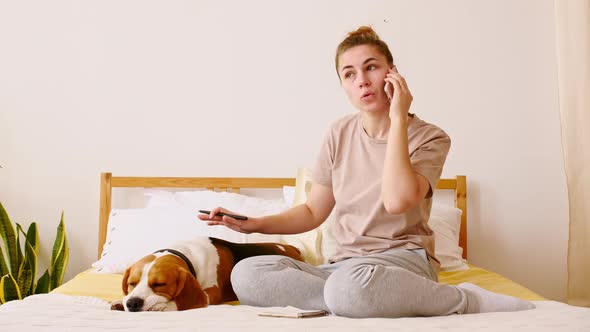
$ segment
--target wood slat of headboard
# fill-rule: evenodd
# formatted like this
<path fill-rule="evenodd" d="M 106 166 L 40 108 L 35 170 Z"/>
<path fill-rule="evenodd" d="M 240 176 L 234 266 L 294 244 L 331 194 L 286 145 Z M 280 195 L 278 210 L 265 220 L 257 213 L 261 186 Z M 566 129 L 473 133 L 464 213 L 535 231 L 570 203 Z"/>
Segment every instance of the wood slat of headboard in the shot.
<path fill-rule="evenodd" d="M 152 187 L 169 188 L 203 188 L 207 187 L 220 188 L 281 188 L 284 186 L 295 186 L 295 178 L 215 178 L 211 177 L 197 178 L 167 177 L 112 177 L 112 187 L 141 187 L 148 188 Z"/>
<path fill-rule="evenodd" d="M 108 221 L 111 209 L 112 181 L 112 173 L 101 173 L 100 190 L 100 197 L 99 220 L 99 225 L 98 248 L 98 258 L 99 260 L 106 240 Z"/>

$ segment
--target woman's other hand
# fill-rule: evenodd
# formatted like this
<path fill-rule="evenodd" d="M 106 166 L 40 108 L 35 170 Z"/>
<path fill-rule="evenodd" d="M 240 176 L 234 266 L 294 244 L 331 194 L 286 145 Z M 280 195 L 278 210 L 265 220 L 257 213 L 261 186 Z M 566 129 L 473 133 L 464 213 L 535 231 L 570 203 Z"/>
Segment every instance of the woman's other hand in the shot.
<path fill-rule="evenodd" d="M 226 215 L 222 216 L 217 216 L 217 214 L 221 212 L 223 213 L 237 215 L 237 214 L 221 207 L 216 207 L 208 214 L 199 214 L 198 217 L 200 220 L 207 221 L 208 226 L 221 225 L 227 227 L 235 231 L 248 234 L 250 233 L 257 232 L 258 228 L 258 222 L 257 218 L 250 218 L 250 217 L 246 220 L 239 220 Z"/>

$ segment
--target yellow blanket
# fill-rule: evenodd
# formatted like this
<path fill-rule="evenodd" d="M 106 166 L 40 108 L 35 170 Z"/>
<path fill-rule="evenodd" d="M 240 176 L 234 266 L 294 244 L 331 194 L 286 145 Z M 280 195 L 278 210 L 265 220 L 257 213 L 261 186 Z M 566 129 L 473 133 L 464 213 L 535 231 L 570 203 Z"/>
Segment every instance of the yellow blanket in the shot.
<path fill-rule="evenodd" d="M 463 271 L 443 272 L 439 272 L 439 282 L 452 285 L 456 285 L 465 282 L 470 282 L 490 291 L 498 293 L 512 296 L 531 301 L 537 301 L 546 300 L 546 299 L 523 286 L 511 280 L 496 273 L 471 265 L 469 265 L 469 269 Z"/>
<path fill-rule="evenodd" d="M 439 273 L 439 282 L 454 285 L 464 282 L 470 282 L 488 290 L 499 293 L 513 296 L 527 300 L 545 300 L 544 298 L 528 289 L 498 274 L 470 265 L 469 269 L 464 271 L 444 272 Z M 90 269 L 79 274 L 69 281 L 52 291 L 54 293 L 79 296 L 91 296 L 100 298 L 109 301 L 115 300 L 123 298 L 122 285 L 122 274 L 101 274 L 95 273 Z"/>

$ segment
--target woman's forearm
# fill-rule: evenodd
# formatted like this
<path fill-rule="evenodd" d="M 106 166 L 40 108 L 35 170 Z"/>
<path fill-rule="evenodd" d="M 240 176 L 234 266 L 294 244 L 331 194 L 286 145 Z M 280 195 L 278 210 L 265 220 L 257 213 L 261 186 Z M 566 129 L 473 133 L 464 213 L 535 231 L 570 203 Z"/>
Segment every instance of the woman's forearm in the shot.
<path fill-rule="evenodd" d="M 386 210 L 390 213 L 395 214 L 399 214 L 404 212 L 415 205 L 419 192 L 419 183 L 416 175 L 411 166 L 409 156 L 408 143 L 407 124 L 408 120 L 407 116 L 392 116 L 391 121 L 385 157 L 382 179 L 381 197 Z"/>
<path fill-rule="evenodd" d="M 315 217 L 307 204 L 300 204 L 278 214 L 255 218 L 255 222 L 259 223 L 258 227 L 258 232 L 266 234 L 295 234 L 305 232 L 313 229 L 319 226 L 323 221 Z"/>

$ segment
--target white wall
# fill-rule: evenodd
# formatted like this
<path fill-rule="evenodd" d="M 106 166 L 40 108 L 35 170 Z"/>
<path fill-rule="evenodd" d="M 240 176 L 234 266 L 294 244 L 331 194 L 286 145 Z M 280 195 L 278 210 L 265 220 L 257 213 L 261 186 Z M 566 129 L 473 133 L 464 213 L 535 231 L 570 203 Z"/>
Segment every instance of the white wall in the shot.
<path fill-rule="evenodd" d="M 158 176 L 294 176 L 296 166 L 311 166 L 327 124 L 353 110 L 339 86 L 333 63 L 334 49 L 348 31 L 362 24 L 372 24 L 391 48 L 401 73 L 406 76 L 415 98 L 412 108 L 421 117 L 446 129 L 454 141 L 443 176 L 467 175 L 469 192 L 469 254 L 471 263 L 497 271 L 552 299 L 565 299 L 567 221 L 568 215 L 557 106 L 553 8 L 552 0 L 426 1 L 134 1 L 0 1 L 0 166 L 0 198 L 15 222 L 39 221 L 42 238 L 42 261 L 47 262 L 60 212 L 65 209 L 71 256 L 67 279 L 89 266 L 96 256 L 99 172 L 109 171 L 117 175 Z"/>

